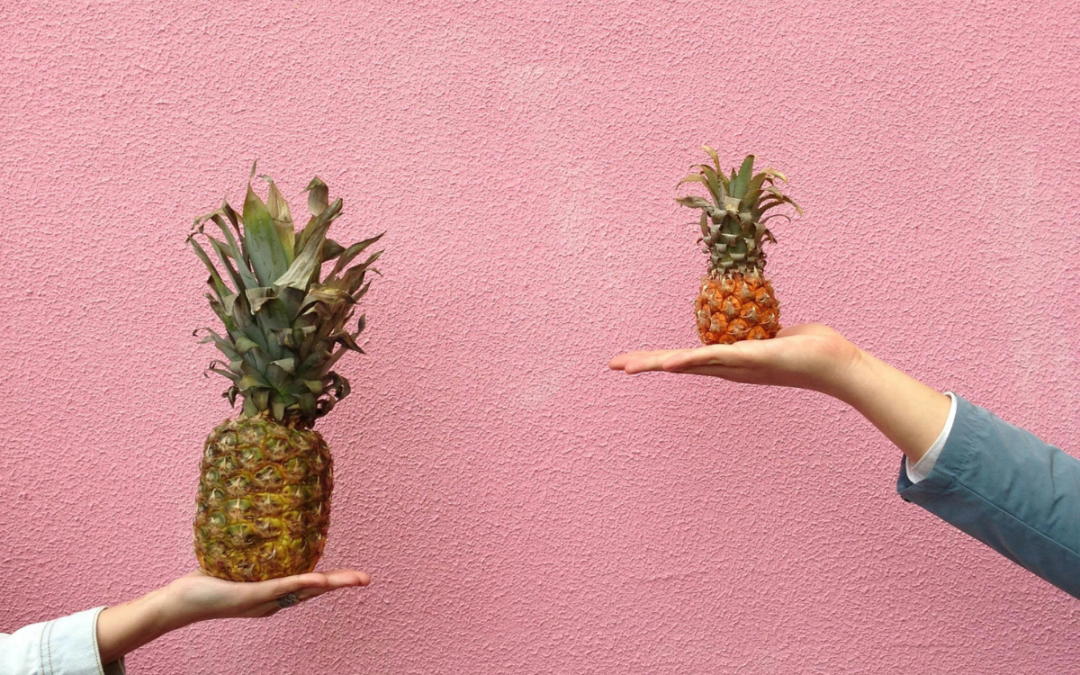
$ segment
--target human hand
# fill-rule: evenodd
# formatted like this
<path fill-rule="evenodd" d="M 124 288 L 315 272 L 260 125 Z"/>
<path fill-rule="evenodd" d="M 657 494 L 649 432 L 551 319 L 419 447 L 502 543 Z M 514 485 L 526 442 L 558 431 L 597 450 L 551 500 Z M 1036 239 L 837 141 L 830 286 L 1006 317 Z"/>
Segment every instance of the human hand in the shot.
<path fill-rule="evenodd" d="M 364 572 L 342 569 L 324 573 L 311 573 L 258 582 L 232 582 L 208 576 L 200 571 L 195 571 L 135 600 L 107 608 L 99 614 L 97 622 L 97 640 L 102 663 L 107 664 L 166 633 L 193 623 L 211 619 L 270 616 L 282 608 L 278 600 L 291 594 L 301 602 L 331 591 L 349 587 L 369 585 L 371 578 Z"/>
<path fill-rule="evenodd" d="M 781 330 L 774 339 L 743 341 L 730 345 L 715 345 L 692 349 L 630 352 L 611 359 L 610 368 L 632 374 L 649 371 L 660 371 L 714 376 L 741 383 L 785 386 L 814 390 L 836 398 L 852 406 L 904 452 L 911 464 L 916 464 L 936 438 L 946 421 L 951 405 L 949 398 L 860 349 L 829 327 L 818 324 L 805 324 Z"/>
<path fill-rule="evenodd" d="M 282 608 L 278 600 L 292 594 L 301 602 L 338 589 L 367 585 L 371 582 L 367 573 L 344 569 L 322 573 L 315 572 L 258 582 L 233 582 L 209 576 L 200 571 L 195 571 L 172 582 L 164 589 L 171 602 L 173 614 L 181 625 L 210 619 L 270 616 Z"/>
<path fill-rule="evenodd" d="M 835 330 L 820 324 L 804 324 L 781 330 L 774 339 L 741 341 L 731 345 L 714 345 L 691 349 L 639 351 L 622 354 L 609 361 L 609 368 L 632 374 L 650 371 L 657 371 L 715 376 L 735 382 L 795 387 L 836 395 L 848 375 L 861 360 L 861 351 Z"/>

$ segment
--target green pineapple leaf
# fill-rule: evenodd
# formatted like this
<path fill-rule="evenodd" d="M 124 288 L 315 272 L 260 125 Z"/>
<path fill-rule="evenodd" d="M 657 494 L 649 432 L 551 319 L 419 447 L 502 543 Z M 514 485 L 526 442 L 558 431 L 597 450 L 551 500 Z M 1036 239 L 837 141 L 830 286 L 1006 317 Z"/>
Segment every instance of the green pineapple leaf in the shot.
<path fill-rule="evenodd" d="M 253 349 L 261 348 L 256 342 L 241 334 L 235 341 L 235 348 L 238 353 L 242 355 Z"/>
<path fill-rule="evenodd" d="M 679 182 L 699 182 L 706 186 L 716 206 L 701 197 L 689 196 L 676 198 L 679 204 L 702 210 L 699 226 L 702 236 L 698 241 L 704 245 L 704 252 L 708 255 L 710 274 L 722 274 L 734 271 L 747 272 L 761 269 L 765 263 L 766 255 L 761 244 L 767 241 L 775 244 L 775 239 L 764 223 L 774 217 L 783 217 L 790 220 L 789 215 L 776 213 L 763 217 L 765 213 L 780 205 L 791 205 L 800 215 L 803 211 L 793 200 L 778 189 L 777 184 L 788 182 L 785 175 L 769 167 L 754 174 L 755 155 L 746 155 L 739 168 L 732 168 L 728 177 L 721 171 L 718 154 L 710 146 L 703 146 L 716 168 L 707 164 L 696 165 L 691 169 L 697 171 Z"/>
<path fill-rule="evenodd" d="M 286 271 L 289 265 L 276 227 L 266 205 L 254 191 L 249 182 L 245 199 L 243 220 L 245 245 L 251 258 L 251 263 L 260 286 L 270 287 L 273 281 Z"/>
<path fill-rule="evenodd" d="M 317 405 L 315 396 L 309 394 L 298 396 L 298 402 L 302 416 L 309 419 L 314 419 L 317 414 Z"/>
<path fill-rule="evenodd" d="M 308 193 L 308 202 L 309 210 L 312 216 L 316 217 L 326 209 L 328 205 L 328 186 L 321 180 L 316 175 L 305 189 Z"/>
<path fill-rule="evenodd" d="M 229 204 L 224 199 L 220 210 L 225 216 L 229 220 L 230 224 L 235 231 L 237 235 L 243 242 L 241 230 L 239 223 L 239 216 Z"/>
<path fill-rule="evenodd" d="M 701 183 L 707 186 L 709 185 L 707 178 L 703 175 L 699 173 L 691 173 L 684 177 L 677 183 L 676 187 L 680 186 L 685 183 L 690 182 L 696 182 Z"/>
<path fill-rule="evenodd" d="M 262 387 L 266 385 L 265 381 L 261 378 L 257 378 L 251 375 L 245 375 L 237 381 L 237 386 L 244 392 Z"/>
<path fill-rule="evenodd" d="M 193 334 L 197 337 L 200 330 L 209 334 L 198 342 L 202 344 L 213 342 L 220 352 L 224 355 L 231 361 L 239 360 L 240 356 L 234 344 L 222 337 L 210 328 L 197 329 Z"/>
<path fill-rule="evenodd" d="M 262 176 L 269 184 L 269 191 L 267 205 L 267 209 L 275 226 L 285 254 L 287 264 L 291 264 L 295 257 L 294 251 L 295 233 L 290 208 L 273 181 L 267 176 Z"/>
<path fill-rule="evenodd" d="M 271 287 L 257 287 L 247 289 L 245 293 L 250 304 L 251 312 L 257 316 L 264 305 L 277 298 L 277 293 L 275 289 Z"/>
<path fill-rule="evenodd" d="M 341 253 L 345 251 L 345 248 L 335 241 L 331 239 L 327 238 L 323 246 L 322 259 L 324 263 L 337 258 Z"/>
<path fill-rule="evenodd" d="M 718 154 L 715 149 L 707 145 L 702 145 L 703 149 L 707 152 L 712 159 L 715 165 L 715 169 L 717 174 L 723 175 L 721 170 L 719 161 Z"/>
<path fill-rule="evenodd" d="M 714 206 L 711 203 L 703 198 L 696 196 L 687 196 L 685 197 L 676 198 L 676 202 L 684 206 L 709 210 Z"/>
<path fill-rule="evenodd" d="M 752 176 L 753 165 L 755 156 L 751 154 L 746 156 L 740 168 L 736 177 L 733 177 L 730 192 L 733 197 L 741 198 L 745 195 L 747 186 L 748 186 Z"/>
<path fill-rule="evenodd" d="M 217 270 L 207 255 L 205 251 L 194 238 L 194 233 L 188 237 L 188 241 L 192 246 L 196 254 L 207 268 L 210 273 L 210 283 L 220 301 L 224 303 L 225 297 L 232 295 L 232 291 L 223 282 Z"/>
<path fill-rule="evenodd" d="M 233 265 L 231 261 L 232 256 L 223 243 L 211 236 L 205 235 L 227 272 L 234 285 L 236 286 L 239 292 L 245 291 L 246 285 L 244 279 Z"/>
<path fill-rule="evenodd" d="M 315 274 L 320 270 L 322 262 L 322 254 L 326 233 L 332 222 L 339 214 L 342 207 L 342 199 L 337 199 L 334 203 L 324 210 L 316 217 L 313 225 L 305 229 L 304 233 L 307 237 L 300 254 L 286 272 L 277 278 L 274 283 L 276 287 L 291 287 L 302 291 L 307 288 Z"/>
<path fill-rule="evenodd" d="M 333 389 L 333 395 L 339 400 L 348 396 L 351 392 L 351 387 L 347 379 L 335 372 L 331 372 L 324 380 L 325 389 Z"/>
<path fill-rule="evenodd" d="M 277 360 L 270 363 L 274 365 L 280 368 L 287 373 L 292 374 L 295 372 L 295 359 L 293 357 Z"/>
<path fill-rule="evenodd" d="M 727 197 L 728 183 L 724 180 L 722 174 L 718 174 L 712 167 L 703 164 L 699 166 L 701 173 L 707 180 L 706 184 L 709 188 L 715 202 L 719 204 Z"/>
<path fill-rule="evenodd" d="M 360 274 L 356 279 L 349 281 L 349 290 L 350 296 L 353 302 L 349 304 L 354 304 L 366 294 L 371 284 L 371 282 L 364 283 L 363 274 Z"/>
<path fill-rule="evenodd" d="M 235 383 L 240 383 L 241 378 L 230 371 L 222 368 L 216 365 L 214 361 L 204 370 L 204 377 L 207 372 L 213 372 L 221 375 L 229 379 Z"/>
<path fill-rule="evenodd" d="M 268 410 L 270 403 L 270 394 L 271 392 L 269 387 L 261 387 L 253 390 L 252 393 L 252 397 L 257 410 Z"/>

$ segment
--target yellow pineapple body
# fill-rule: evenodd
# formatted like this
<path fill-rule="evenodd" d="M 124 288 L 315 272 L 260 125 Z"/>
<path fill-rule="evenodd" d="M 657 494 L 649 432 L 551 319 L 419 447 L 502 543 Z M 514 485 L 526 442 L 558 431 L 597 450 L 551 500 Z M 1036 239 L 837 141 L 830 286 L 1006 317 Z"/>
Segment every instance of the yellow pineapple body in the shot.
<path fill-rule="evenodd" d="M 210 575 L 234 581 L 258 581 L 312 571 L 323 551 L 329 525 L 330 501 L 333 484 L 332 461 L 327 445 L 319 433 L 312 430 L 294 428 L 262 416 L 228 420 L 216 428 L 206 439 L 201 467 L 195 524 L 195 551 L 201 566 Z"/>
<path fill-rule="evenodd" d="M 779 303 L 776 298 L 770 281 L 757 274 L 746 274 L 733 273 L 719 278 L 707 276 L 702 279 L 701 291 L 695 303 L 698 334 L 703 344 L 729 344 L 748 339 L 768 339 L 774 337 L 781 327 L 779 321 Z"/>

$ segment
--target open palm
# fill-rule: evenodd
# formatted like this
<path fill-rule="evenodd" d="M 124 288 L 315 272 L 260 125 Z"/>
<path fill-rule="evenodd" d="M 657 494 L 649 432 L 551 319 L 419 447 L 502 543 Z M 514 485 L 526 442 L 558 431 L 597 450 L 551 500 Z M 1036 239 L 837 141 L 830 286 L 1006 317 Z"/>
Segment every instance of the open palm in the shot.
<path fill-rule="evenodd" d="M 311 573 L 258 582 L 239 583 L 211 577 L 200 571 L 192 572 L 135 600 L 106 608 L 98 615 L 96 627 L 98 651 L 102 664 L 108 664 L 168 632 L 196 622 L 213 619 L 270 616 L 281 609 L 278 599 L 293 594 L 300 602 L 337 589 L 368 585 L 370 578 L 366 573 L 343 569 L 324 573 Z"/>
<path fill-rule="evenodd" d="M 322 573 L 311 573 L 258 582 L 233 582 L 209 576 L 200 571 L 193 572 L 172 582 L 170 589 L 178 600 L 177 606 L 186 614 L 182 618 L 183 623 L 220 618 L 269 616 L 280 609 L 277 599 L 292 593 L 298 600 L 303 601 L 334 590 L 356 586 L 366 586 L 370 580 L 366 573 L 343 569 Z"/>
<path fill-rule="evenodd" d="M 621 354 L 610 361 L 609 368 L 631 374 L 653 371 L 707 375 L 743 383 L 797 387 L 827 392 L 860 358 L 859 349 L 832 328 L 819 324 L 804 324 L 781 330 L 774 339 L 742 341 L 731 345 L 714 345 L 689 349 L 638 351 Z"/>

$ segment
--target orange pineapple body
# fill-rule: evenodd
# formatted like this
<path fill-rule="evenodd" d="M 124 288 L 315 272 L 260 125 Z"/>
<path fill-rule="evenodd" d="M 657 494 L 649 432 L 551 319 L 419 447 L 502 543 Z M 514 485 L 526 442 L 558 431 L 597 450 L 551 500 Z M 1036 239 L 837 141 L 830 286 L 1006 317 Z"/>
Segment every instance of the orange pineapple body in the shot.
<path fill-rule="evenodd" d="M 709 276 L 703 277 L 699 296 L 695 302 L 698 335 L 704 344 L 730 344 L 747 339 L 768 339 L 774 337 L 781 327 L 779 321 L 779 303 L 776 298 L 770 281 L 755 273 L 744 275 L 736 272 L 719 277 Z"/>
<path fill-rule="evenodd" d="M 739 169 L 727 174 L 722 170 L 716 151 L 707 145 L 703 147 L 713 160 L 713 165 L 701 164 L 679 183 L 695 182 L 706 186 L 708 197 L 686 196 L 675 200 L 680 204 L 700 211 L 701 244 L 709 258 L 708 275 L 702 278 L 699 295 L 695 303 L 696 326 L 701 341 L 707 345 L 729 344 L 748 339 L 772 339 L 780 329 L 779 305 L 770 282 L 763 275 L 766 259 L 765 242 L 775 243 L 775 238 L 765 223 L 775 217 L 791 218 L 782 214 L 766 214 L 777 206 L 790 205 L 801 215 L 801 207 L 776 187 L 777 182 L 786 182 L 784 175 L 770 168 L 754 173 L 754 155 L 747 155 Z"/>

